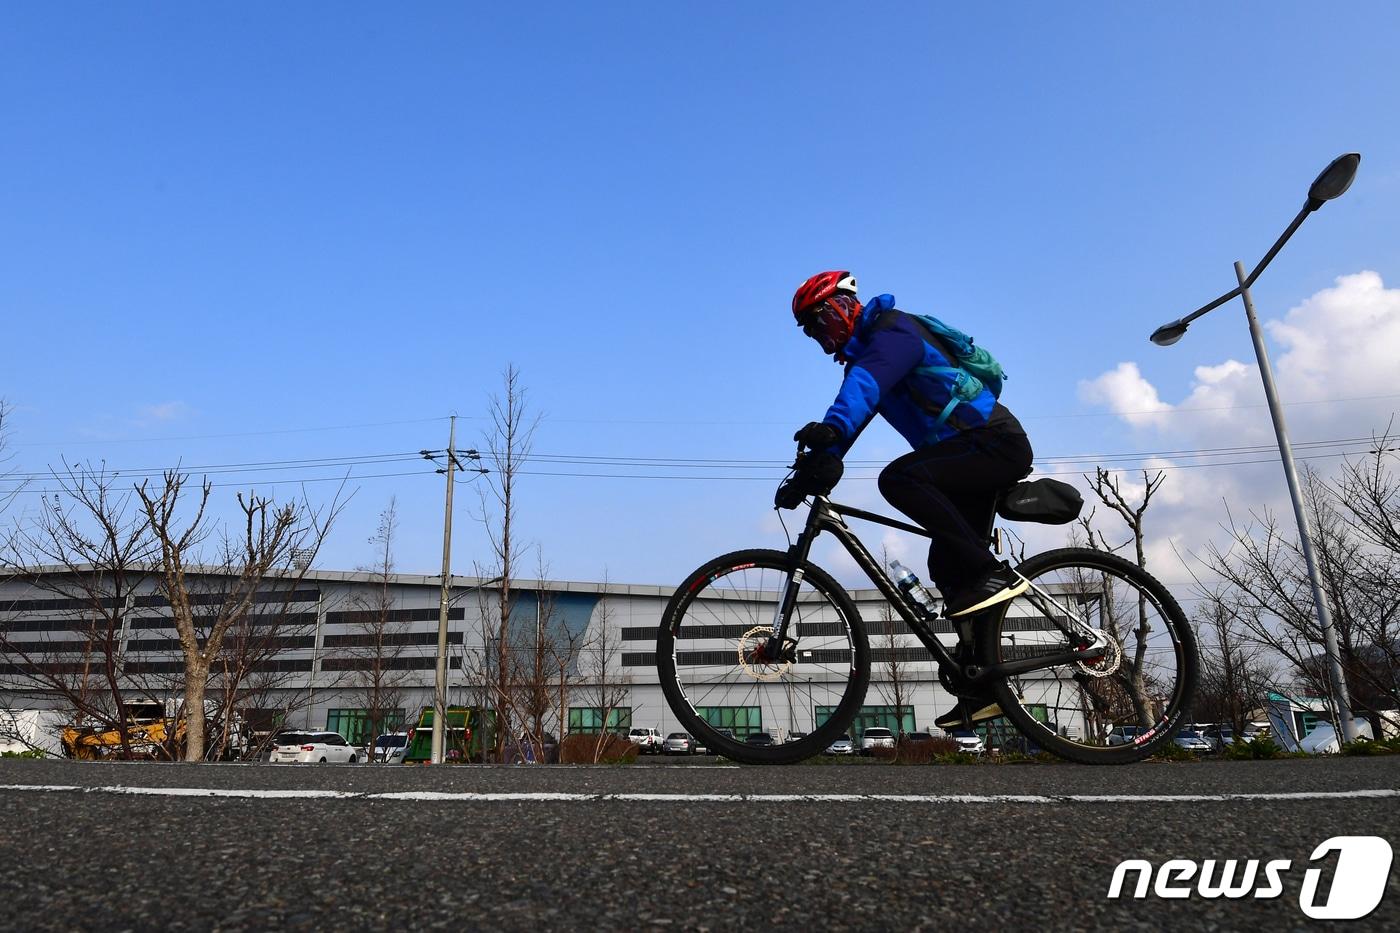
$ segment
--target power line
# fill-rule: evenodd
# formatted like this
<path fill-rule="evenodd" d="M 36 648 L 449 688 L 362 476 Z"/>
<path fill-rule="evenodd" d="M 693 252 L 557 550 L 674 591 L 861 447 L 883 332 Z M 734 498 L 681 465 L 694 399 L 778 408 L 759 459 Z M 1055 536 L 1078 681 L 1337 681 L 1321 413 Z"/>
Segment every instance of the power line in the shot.
<path fill-rule="evenodd" d="M 98 472 L 111 477 L 142 477 L 159 476 L 171 470 L 183 473 L 217 474 L 222 473 L 309 468 L 322 468 L 410 461 L 420 459 L 421 450 L 397 453 L 287 460 L 278 460 L 196 466 L 177 465 L 172 467 L 108 470 L 104 467 Z M 6 481 L 44 479 L 52 478 L 56 473 L 63 475 L 61 471 L 51 470 L 46 472 L 10 473 L 0 478 Z"/>
<path fill-rule="evenodd" d="M 25 442 L 12 445 L 19 447 L 59 447 L 83 445 L 141 443 L 156 443 L 174 441 L 219 439 L 307 433 L 375 427 L 382 427 L 439 422 L 448 419 L 444 416 L 431 418 L 286 429 L 272 429 L 256 431 L 212 434 L 138 438 Z"/>
<path fill-rule="evenodd" d="M 10 445 L 16 447 L 57 447 L 128 444 L 270 436 L 434 423 L 447 420 L 447 415 L 427 418 L 235 432 L 154 437 L 19 442 Z M 1134 415 L 1174 415 L 1201 412 L 1215 412 L 1268 407 L 1262 403 L 1221 406 L 1181 407 L 1162 409 L 1044 414 L 1038 413 L 1019 415 L 1020 420 L 1055 420 L 1077 418 L 1113 418 Z M 567 424 L 640 425 L 675 425 L 676 419 L 567 419 L 553 418 L 550 423 Z M 1400 393 L 1292 401 L 1283 404 L 1288 407 L 1400 398 Z M 789 425 L 788 420 L 742 421 L 700 421 L 689 418 L 687 425 L 738 426 Z M 462 420 L 486 421 L 485 416 L 459 416 Z"/>
<path fill-rule="evenodd" d="M 526 463 L 580 467 L 575 470 L 518 470 L 521 475 L 585 478 L 666 480 L 773 481 L 774 472 L 788 470 L 788 458 L 770 460 L 734 458 L 661 458 L 548 453 L 530 455 Z M 1100 464 L 1170 457 L 1206 461 L 1158 465 L 1146 469 L 1167 471 L 1273 463 L 1273 445 L 1241 445 L 1221 447 L 1046 456 L 1035 459 L 1043 475 L 1077 475 L 1084 470 L 1066 467 L 1072 464 Z M 189 475 L 228 475 L 303 470 L 323 470 L 416 461 L 430 451 L 402 451 L 383 453 L 156 468 L 107 470 L 104 464 L 97 472 L 111 478 L 135 479 L 160 476 L 171 470 Z M 1379 452 L 1393 448 L 1374 449 L 1375 437 L 1348 437 L 1299 442 L 1295 448 L 1313 452 L 1298 459 L 1316 460 Z M 50 480 L 60 471 L 12 473 L 0 479 L 14 486 L 0 493 L 27 491 L 50 493 L 58 490 L 24 490 L 21 483 Z M 282 482 L 320 482 L 342 478 L 306 475 L 278 480 Z M 884 467 L 884 460 L 847 460 L 849 467 Z M 355 478 L 366 479 L 413 475 L 418 472 L 367 474 Z M 597 472 L 607 467 L 635 470 L 652 469 L 660 472 Z M 1105 473 L 1137 472 L 1145 467 L 1106 468 Z M 708 471 L 754 471 L 754 475 L 717 475 Z M 701 475 L 671 472 L 678 470 L 707 471 Z M 866 480 L 873 475 L 852 475 L 848 478 Z M 247 483 L 218 483 L 219 487 Z"/>

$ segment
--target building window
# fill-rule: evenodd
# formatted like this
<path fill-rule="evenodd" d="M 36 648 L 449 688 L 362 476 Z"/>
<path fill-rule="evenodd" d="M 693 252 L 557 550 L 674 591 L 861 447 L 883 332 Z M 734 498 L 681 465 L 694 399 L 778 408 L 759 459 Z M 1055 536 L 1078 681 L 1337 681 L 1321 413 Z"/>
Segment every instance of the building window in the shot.
<path fill-rule="evenodd" d="M 575 733 L 597 734 L 603 730 L 603 709 L 598 707 L 570 707 L 568 718 L 568 732 Z M 632 711 L 630 707 L 614 707 L 607 716 L 607 732 L 625 732 L 631 728 L 632 720 Z"/>
<path fill-rule="evenodd" d="M 763 731 L 761 711 L 760 707 L 702 707 L 696 710 L 704 721 L 715 728 L 726 728 L 731 730 L 737 738 L 743 739 L 752 733 Z"/>
<path fill-rule="evenodd" d="M 374 724 L 371 719 L 370 711 L 366 709 L 332 708 L 327 711 L 326 730 L 342 734 L 351 746 L 367 746 L 378 736 L 370 734 Z M 381 711 L 378 727 L 378 732 L 392 732 L 401 731 L 406 718 L 406 711 L 402 708 Z"/>
<path fill-rule="evenodd" d="M 881 727 L 890 729 L 895 735 L 916 731 L 913 706 L 901 706 L 897 709 L 894 705 L 874 706 L 867 705 L 862 707 L 852 723 L 853 737 L 858 740 L 865 729 L 872 727 Z M 823 707 L 818 709 L 818 720 L 823 723 L 829 715 L 831 708 Z"/>

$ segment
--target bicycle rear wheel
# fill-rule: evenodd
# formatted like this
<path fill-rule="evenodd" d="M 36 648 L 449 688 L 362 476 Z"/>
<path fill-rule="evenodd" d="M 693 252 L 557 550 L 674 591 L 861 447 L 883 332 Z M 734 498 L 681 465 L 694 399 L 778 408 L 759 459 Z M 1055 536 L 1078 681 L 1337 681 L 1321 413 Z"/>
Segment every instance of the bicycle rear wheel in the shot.
<path fill-rule="evenodd" d="M 867 637 L 855 606 L 846 591 L 821 569 L 807 562 L 786 634 L 796 642 L 788 658 L 772 664 L 754 661 L 753 649 L 770 637 L 788 575 L 788 555 L 774 550 L 745 550 L 718 557 L 695 571 L 684 581 L 668 603 L 658 633 L 656 657 L 661 687 L 674 714 L 699 743 L 730 759 L 751 764 L 787 764 L 819 754 L 844 733 L 864 701 L 870 662 Z M 755 745 L 745 739 L 764 734 L 772 737 L 773 745 Z"/>
<path fill-rule="evenodd" d="M 1175 738 L 1193 698 L 1197 679 L 1197 656 L 1193 630 L 1170 592 L 1144 569 L 1112 554 L 1084 548 L 1063 548 L 1036 555 L 1016 568 L 1033 585 L 1020 600 L 1003 611 L 980 645 L 983 665 L 1025 659 L 1082 647 L 1089 640 L 1078 634 L 1068 635 L 1061 628 L 1098 631 L 1110 649 L 1099 661 L 1073 663 L 1036 671 L 997 684 L 994 691 L 1005 715 L 1024 736 L 1060 757 L 1086 764 L 1120 764 L 1144 759 Z"/>

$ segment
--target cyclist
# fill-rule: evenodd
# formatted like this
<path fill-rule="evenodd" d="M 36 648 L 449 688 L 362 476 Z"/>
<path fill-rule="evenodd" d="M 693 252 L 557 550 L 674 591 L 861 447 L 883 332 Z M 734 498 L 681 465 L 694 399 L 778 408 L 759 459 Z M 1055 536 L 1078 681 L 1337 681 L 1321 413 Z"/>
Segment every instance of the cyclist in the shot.
<path fill-rule="evenodd" d="M 874 415 L 879 414 L 907 440 L 914 450 L 890 463 L 879 475 L 879 489 L 888 501 L 932 535 L 927 570 L 944 599 L 946 617 L 969 617 L 1022 593 L 1029 584 L 990 552 L 985 533 L 992 519 L 996 495 L 1030 473 L 1032 449 L 1020 422 L 986 388 L 971 401 L 959 402 L 942 418 L 953 399 L 951 374 L 933 374 L 924 368 L 956 366 L 943 341 L 916 318 L 895 308 L 894 296 L 883 294 L 863 305 L 856 297 L 856 280 L 847 270 L 821 272 L 802 283 L 793 298 L 792 311 L 799 326 L 846 370 L 841 387 L 823 419 L 800 428 L 793 437 L 811 450 L 796 473 L 777 490 L 775 506 L 794 509 L 807 495 L 828 493 L 843 474 L 842 458 Z M 960 697 L 957 707 L 935 720 L 939 728 L 955 728 L 967 721 L 982 721 L 1000 716 L 1000 708 L 990 696 Z"/>

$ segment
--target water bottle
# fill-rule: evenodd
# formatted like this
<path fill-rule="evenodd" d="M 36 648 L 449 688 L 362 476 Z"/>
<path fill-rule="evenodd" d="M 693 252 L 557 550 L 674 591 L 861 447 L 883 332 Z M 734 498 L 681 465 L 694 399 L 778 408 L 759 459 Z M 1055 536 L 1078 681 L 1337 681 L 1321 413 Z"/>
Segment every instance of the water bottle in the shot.
<path fill-rule="evenodd" d="M 897 560 L 891 562 L 889 566 L 897 588 L 919 606 L 928 612 L 930 616 L 937 617 L 937 611 L 935 599 L 912 571 Z"/>

